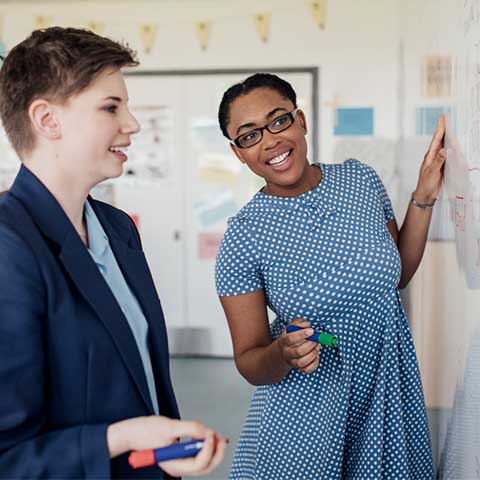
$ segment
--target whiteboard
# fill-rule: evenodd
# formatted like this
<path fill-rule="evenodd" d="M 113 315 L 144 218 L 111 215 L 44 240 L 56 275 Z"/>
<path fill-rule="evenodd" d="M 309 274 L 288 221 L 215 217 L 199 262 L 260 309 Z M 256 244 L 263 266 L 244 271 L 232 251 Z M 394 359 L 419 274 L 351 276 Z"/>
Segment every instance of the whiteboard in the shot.
<path fill-rule="evenodd" d="M 425 256 L 408 292 L 408 309 L 419 360 L 429 416 L 433 451 L 439 479 L 480 479 L 480 50 L 480 0 L 448 0 L 420 2 L 409 0 L 402 3 L 403 25 L 400 65 L 403 96 L 401 100 L 404 114 L 399 144 L 400 161 L 404 160 L 403 174 L 406 194 L 415 188 L 419 164 L 430 140 L 431 116 L 436 112 L 447 113 L 445 182 L 435 210 Z"/>

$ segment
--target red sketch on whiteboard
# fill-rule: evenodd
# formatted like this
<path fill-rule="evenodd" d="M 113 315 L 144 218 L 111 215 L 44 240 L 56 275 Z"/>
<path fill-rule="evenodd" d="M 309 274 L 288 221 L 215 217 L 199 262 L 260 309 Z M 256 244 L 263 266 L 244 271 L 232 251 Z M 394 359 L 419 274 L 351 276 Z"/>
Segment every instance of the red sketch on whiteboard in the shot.
<path fill-rule="evenodd" d="M 455 199 L 454 220 L 457 230 L 464 232 L 465 230 L 465 200 L 463 196 L 456 196 Z"/>

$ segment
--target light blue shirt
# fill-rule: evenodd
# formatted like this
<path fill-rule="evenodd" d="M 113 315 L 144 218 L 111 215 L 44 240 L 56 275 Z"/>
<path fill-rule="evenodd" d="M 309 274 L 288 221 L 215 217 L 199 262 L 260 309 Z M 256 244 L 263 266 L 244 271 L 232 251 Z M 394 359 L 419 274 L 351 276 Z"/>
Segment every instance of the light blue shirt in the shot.
<path fill-rule="evenodd" d="M 86 200 L 84 209 L 86 221 L 89 245 L 88 250 L 95 263 L 109 286 L 121 309 L 131 329 L 141 357 L 152 402 L 155 413 L 159 415 L 157 397 L 148 344 L 148 323 L 135 296 L 128 285 L 118 264 L 109 244 L 109 240 L 90 204 Z"/>

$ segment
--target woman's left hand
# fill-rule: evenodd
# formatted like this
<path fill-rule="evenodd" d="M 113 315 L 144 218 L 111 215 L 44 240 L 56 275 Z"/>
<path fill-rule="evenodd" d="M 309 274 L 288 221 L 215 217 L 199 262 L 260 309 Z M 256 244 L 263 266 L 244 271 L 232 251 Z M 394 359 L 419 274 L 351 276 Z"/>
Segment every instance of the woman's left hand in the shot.
<path fill-rule="evenodd" d="M 445 117 L 441 115 L 438 122 L 437 127 L 432 139 L 431 143 L 420 168 L 419 177 L 416 189 L 413 195 L 414 199 L 420 203 L 430 204 L 434 203 L 440 191 L 444 171 L 443 167 L 446 159 L 446 151 L 443 147 L 443 141 L 445 133 Z"/>

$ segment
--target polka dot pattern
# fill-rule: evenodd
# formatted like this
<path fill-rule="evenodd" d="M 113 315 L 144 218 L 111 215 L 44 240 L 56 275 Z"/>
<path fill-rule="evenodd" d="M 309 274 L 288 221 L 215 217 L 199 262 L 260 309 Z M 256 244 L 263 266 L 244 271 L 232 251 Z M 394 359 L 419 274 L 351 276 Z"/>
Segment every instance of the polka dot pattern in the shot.
<path fill-rule="evenodd" d="M 433 470 L 429 435 L 421 383 L 412 339 L 397 288 L 401 266 L 399 253 L 385 225 L 394 218 L 390 201 L 380 179 L 373 169 L 351 158 L 342 164 L 319 164 L 323 174 L 321 183 L 314 189 L 296 197 L 283 198 L 269 196 L 259 192 L 230 222 L 217 257 L 216 278 L 218 294 L 222 296 L 239 295 L 264 289 L 268 305 L 278 316 L 270 327 L 272 338 L 277 338 L 290 320 L 300 317 L 308 319 L 314 328 L 338 336 L 338 348 L 321 347 L 319 368 L 309 376 L 293 369 L 279 384 L 259 386 L 253 397 L 231 470 L 230 479 L 282 480 L 343 479 L 433 479 Z"/>

